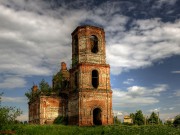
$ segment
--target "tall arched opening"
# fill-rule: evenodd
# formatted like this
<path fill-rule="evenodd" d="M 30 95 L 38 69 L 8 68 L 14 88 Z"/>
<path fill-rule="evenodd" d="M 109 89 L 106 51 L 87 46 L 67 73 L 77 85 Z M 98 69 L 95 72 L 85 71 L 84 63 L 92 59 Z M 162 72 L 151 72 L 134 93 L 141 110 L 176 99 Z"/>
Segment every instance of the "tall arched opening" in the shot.
<path fill-rule="evenodd" d="M 97 70 L 93 70 L 92 73 L 92 85 L 94 88 L 98 88 L 99 82 L 99 74 Z"/>
<path fill-rule="evenodd" d="M 95 108 L 93 111 L 93 124 L 96 125 L 102 125 L 102 113 L 101 115 L 102 112 L 100 108 Z"/>
<path fill-rule="evenodd" d="M 98 51 L 98 38 L 94 35 L 90 36 L 91 52 L 93 53 L 97 53 Z"/>

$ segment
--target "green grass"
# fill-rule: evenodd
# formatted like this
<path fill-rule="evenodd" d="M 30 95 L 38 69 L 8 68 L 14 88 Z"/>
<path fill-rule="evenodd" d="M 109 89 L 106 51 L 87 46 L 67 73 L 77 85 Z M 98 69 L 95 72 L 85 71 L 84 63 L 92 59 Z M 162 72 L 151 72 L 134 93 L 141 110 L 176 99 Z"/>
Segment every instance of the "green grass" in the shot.
<path fill-rule="evenodd" d="M 131 126 L 121 125 L 103 126 L 84 127 L 73 126 L 55 125 L 13 125 L 15 126 L 7 129 L 12 129 L 16 131 L 16 134 L 21 135 L 180 135 L 180 128 L 169 127 L 167 126 L 161 125 L 149 126 Z"/>

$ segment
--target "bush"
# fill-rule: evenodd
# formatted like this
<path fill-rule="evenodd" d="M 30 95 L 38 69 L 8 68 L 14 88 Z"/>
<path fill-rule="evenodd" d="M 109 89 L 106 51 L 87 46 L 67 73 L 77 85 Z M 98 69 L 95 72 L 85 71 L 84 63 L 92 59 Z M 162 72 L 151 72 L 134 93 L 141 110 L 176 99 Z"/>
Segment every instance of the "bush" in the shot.
<path fill-rule="evenodd" d="M 117 118 L 119 117 L 115 116 L 114 119 L 114 124 L 121 124 L 121 120 Z"/>
<path fill-rule="evenodd" d="M 176 127 L 180 127 L 180 115 L 177 115 L 175 118 L 174 122 L 173 123 L 174 126 Z"/>
<path fill-rule="evenodd" d="M 2 106 L 1 103 L 1 97 L 3 93 L 1 93 L 0 96 L 0 129 L 1 129 L 6 126 L 12 124 L 16 124 L 17 122 L 16 118 L 22 114 L 22 111 L 21 110 L 14 107 Z"/>
<path fill-rule="evenodd" d="M 132 125 L 134 124 L 132 123 L 124 122 L 123 125 L 133 126 Z"/>
<path fill-rule="evenodd" d="M 168 120 L 163 124 L 169 126 L 173 126 L 173 122 L 170 120 Z"/>
<path fill-rule="evenodd" d="M 58 116 L 54 121 L 53 123 L 56 124 L 60 124 L 67 125 L 68 119 L 67 121 L 67 117 L 62 116 Z"/>

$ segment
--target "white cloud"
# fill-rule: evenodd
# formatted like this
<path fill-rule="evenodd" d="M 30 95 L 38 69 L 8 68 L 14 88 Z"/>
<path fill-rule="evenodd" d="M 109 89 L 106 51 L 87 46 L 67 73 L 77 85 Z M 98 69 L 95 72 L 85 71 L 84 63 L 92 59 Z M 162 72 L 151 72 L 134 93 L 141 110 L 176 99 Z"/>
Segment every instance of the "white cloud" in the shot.
<path fill-rule="evenodd" d="M 156 112 L 154 113 L 160 112 L 161 108 L 160 107 L 158 108 L 150 109 L 149 112 Z"/>
<path fill-rule="evenodd" d="M 154 62 L 164 59 L 173 55 L 180 55 L 180 44 L 179 46 L 180 38 L 180 20 L 177 20 L 173 23 L 168 22 L 166 23 L 162 22 L 160 19 L 156 18 L 154 19 L 140 20 L 134 21 L 134 27 L 128 31 L 126 32 L 122 32 L 117 30 L 115 35 L 110 35 L 107 39 L 107 59 L 111 66 L 111 70 L 113 74 L 118 74 L 122 72 L 127 70 L 141 68 L 153 65 Z M 122 27 L 122 24 L 118 26 Z"/>
<path fill-rule="evenodd" d="M 114 117 L 115 116 L 119 116 L 123 115 L 123 112 L 118 110 L 113 110 Z"/>
<path fill-rule="evenodd" d="M 176 112 L 174 111 L 175 107 L 163 108 L 158 107 L 158 108 L 151 109 L 147 112 L 150 112 L 150 114 L 148 114 L 149 118 L 152 112 L 158 113 L 159 111 L 159 116 L 161 120 L 165 121 L 169 119 L 171 119 L 178 115 L 179 113 L 180 112 Z"/>
<path fill-rule="evenodd" d="M 161 5 L 164 3 L 171 5 L 174 5 L 175 4 L 177 0 L 158 0 L 157 3 Z"/>
<path fill-rule="evenodd" d="M 1 24 L 0 25 L 1 30 L 0 33 L 0 51 L 1 55 L 0 60 L 1 63 L 0 68 L 0 72 L 16 74 L 23 76 L 32 75 L 52 75 L 55 71 L 59 62 L 66 61 L 69 66 L 71 62 L 71 36 L 70 34 L 78 25 L 86 20 L 90 20 L 96 24 L 104 27 L 106 34 L 107 61 L 111 66 L 111 73 L 116 74 L 133 69 L 142 68 L 153 65 L 154 62 L 164 59 L 173 55 L 180 55 L 180 48 L 179 44 L 180 40 L 180 19 L 172 23 L 169 22 L 165 23 L 158 18 L 133 21 L 133 27 L 126 32 L 126 25 L 130 19 L 130 18 L 117 13 L 121 10 L 118 4 L 122 3 L 113 3 L 113 7 L 110 11 L 108 8 L 112 6 L 110 2 L 104 3 L 97 8 L 90 10 L 85 8 L 79 9 L 71 9 L 67 10 L 68 5 L 62 4 L 62 7 L 53 10 L 47 8 L 50 3 L 46 3 L 42 1 L 29 1 L 21 0 L 19 1 L 13 1 L 13 3 L 9 3 L 9 1 L 1 1 L 0 10 L 1 10 L 0 17 Z M 10 4 L 11 8 L 6 7 Z M 71 7 L 74 3 L 70 3 Z"/>
<path fill-rule="evenodd" d="M 5 89 L 3 88 L 10 89 L 24 87 L 26 84 L 26 80 L 25 82 L 24 78 L 13 76 L 8 76 L 7 78 L 3 78 L 3 81 L 1 78 L 0 81 L 1 79 L 0 88 Z"/>
<path fill-rule="evenodd" d="M 128 88 L 127 91 L 128 89 L 128 94 L 132 96 L 132 97 L 141 96 L 141 95 L 144 96 L 150 96 L 148 95 L 155 96 L 160 96 L 160 93 L 167 90 L 168 86 L 164 84 L 159 84 L 158 86 L 157 84 L 155 88 L 149 88 L 137 86 L 133 86 Z"/>
<path fill-rule="evenodd" d="M 28 121 L 28 113 L 24 113 L 26 114 L 22 114 L 16 118 L 18 119 L 16 120 L 23 121 Z"/>
<path fill-rule="evenodd" d="M 171 73 L 178 74 L 180 74 L 180 71 L 171 71 Z"/>
<path fill-rule="evenodd" d="M 165 113 L 166 112 L 162 112 L 159 114 L 160 118 L 161 119 L 165 121 L 169 119 L 172 119 L 180 113 L 178 112 L 173 112 L 169 113 L 171 112 Z"/>
<path fill-rule="evenodd" d="M 2 96 L 2 102 L 7 102 L 20 103 L 24 103 L 27 99 L 24 97 L 10 97 Z"/>
<path fill-rule="evenodd" d="M 113 106 L 126 107 L 134 107 L 148 105 L 157 103 L 160 101 L 157 98 L 162 92 L 167 90 L 168 86 L 164 84 L 155 85 L 155 86 L 156 87 L 152 88 L 137 86 L 133 86 L 126 89 L 128 90 L 125 91 L 117 89 L 113 89 Z"/>
<path fill-rule="evenodd" d="M 170 107 L 169 110 L 174 110 L 174 107 Z"/>
<path fill-rule="evenodd" d="M 178 91 L 174 92 L 174 94 L 176 97 L 180 97 L 180 90 L 176 90 Z"/>
<path fill-rule="evenodd" d="M 128 79 L 122 83 L 124 84 L 128 84 L 128 85 L 132 83 L 133 81 L 134 83 L 134 79 L 132 78 Z"/>
<path fill-rule="evenodd" d="M 35 2 L 31 2 L 31 3 L 27 8 L 26 1 L 20 0 L 22 1 L 10 3 L 12 5 L 11 9 L 6 6 L 3 6 L 3 4 L 8 5 L 8 1 L 6 2 L 1 1 L 0 10 L 3 12 L 0 12 L 0 55 L 0 72 L 6 75 L 17 75 L 23 77 L 35 75 L 49 76 L 56 72 L 59 67 L 60 61 L 66 61 L 69 68 L 71 57 L 71 33 L 79 23 L 82 19 L 86 18 L 86 12 L 79 10 L 76 11 L 72 10 L 67 11 L 62 8 L 57 11 L 51 11 L 42 7 L 46 5 L 41 4 L 41 5 Z M 12 78 L 8 78 L 4 76 L 0 76 L 1 80 L 5 79 L 0 85 L 1 88 L 5 88 L 6 85 L 8 89 L 9 88 L 15 88 L 14 83 L 9 85 L 8 86 L 8 82 L 12 82 Z M 15 80 L 19 80 L 17 85 L 24 86 L 24 81 L 21 77 Z M 54 17 L 48 14 L 55 14 L 58 12 L 58 16 Z M 22 11 L 21 9 L 24 5 L 27 9 Z M 22 7 L 18 10 L 15 10 L 17 6 Z M 47 14 L 37 14 L 41 11 Z M 39 6 L 39 11 L 35 9 Z M 34 4 L 36 6 L 33 8 Z"/>
<path fill-rule="evenodd" d="M 156 0 L 153 6 L 152 7 L 152 8 L 157 9 L 163 8 L 164 6 L 168 7 L 166 6 L 172 6 L 176 4 L 177 0 Z M 171 12 L 173 10 L 172 8 Z"/>

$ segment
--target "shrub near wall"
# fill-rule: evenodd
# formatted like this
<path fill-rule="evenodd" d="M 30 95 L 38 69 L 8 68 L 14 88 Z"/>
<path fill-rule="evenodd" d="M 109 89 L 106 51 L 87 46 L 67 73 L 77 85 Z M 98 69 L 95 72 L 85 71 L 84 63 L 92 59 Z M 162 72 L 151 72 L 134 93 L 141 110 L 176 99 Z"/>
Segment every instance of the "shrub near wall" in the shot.
<path fill-rule="evenodd" d="M 67 117 L 62 116 L 58 116 L 54 121 L 53 123 L 56 124 L 60 124 L 67 125 L 68 119 Z"/>

